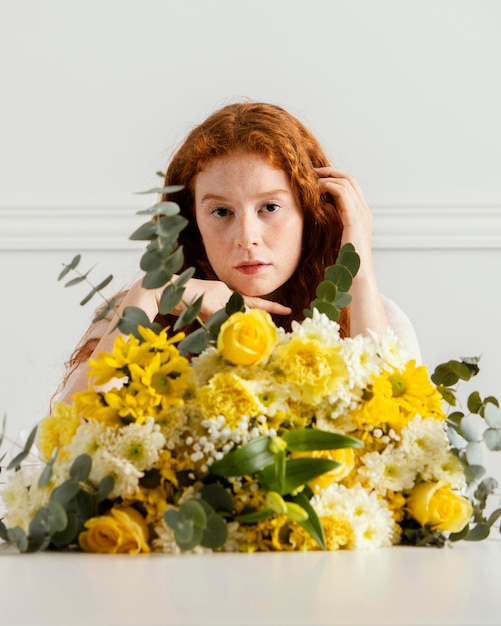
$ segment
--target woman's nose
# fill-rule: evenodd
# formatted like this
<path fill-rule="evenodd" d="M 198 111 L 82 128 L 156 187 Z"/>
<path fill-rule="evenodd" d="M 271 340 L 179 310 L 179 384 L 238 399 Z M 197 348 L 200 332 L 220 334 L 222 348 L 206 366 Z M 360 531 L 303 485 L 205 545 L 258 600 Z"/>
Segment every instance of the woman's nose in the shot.
<path fill-rule="evenodd" d="M 258 217 L 254 215 L 255 216 L 243 216 L 236 225 L 235 243 L 236 247 L 247 249 L 259 245 L 260 240 L 261 240 L 260 225 Z"/>

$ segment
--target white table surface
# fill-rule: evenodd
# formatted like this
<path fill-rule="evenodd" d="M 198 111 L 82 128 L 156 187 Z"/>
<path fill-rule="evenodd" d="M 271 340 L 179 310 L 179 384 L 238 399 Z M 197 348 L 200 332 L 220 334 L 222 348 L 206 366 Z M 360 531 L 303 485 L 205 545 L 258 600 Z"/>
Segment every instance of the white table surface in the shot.
<path fill-rule="evenodd" d="M 459 624 L 464 625 L 501 624 L 501 540 L 496 538 L 479 543 L 463 543 L 444 549 L 397 547 L 370 551 L 322 553 L 224 554 L 171 556 L 162 554 L 131 556 L 92 555 L 79 553 L 45 553 L 22 555 L 0 544 L 0 626 L 64 626 L 105 625 L 110 626 L 205 625 L 230 626 L 278 625 L 393 624 L 404 625 Z"/>

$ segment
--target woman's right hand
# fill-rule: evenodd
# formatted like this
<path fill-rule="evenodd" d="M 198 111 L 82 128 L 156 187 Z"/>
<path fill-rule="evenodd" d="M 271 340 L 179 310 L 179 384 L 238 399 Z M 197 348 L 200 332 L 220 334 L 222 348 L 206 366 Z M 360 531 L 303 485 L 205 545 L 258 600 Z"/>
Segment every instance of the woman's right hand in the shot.
<path fill-rule="evenodd" d="M 219 310 L 225 307 L 233 292 L 225 283 L 215 280 L 209 280 L 192 278 L 186 284 L 183 298 L 184 302 L 192 302 L 202 294 L 204 295 L 200 315 L 200 319 L 205 320 Z M 272 314 L 282 315 L 286 315 L 292 312 L 290 308 L 276 302 L 259 297 L 243 295 L 245 306 L 250 309 L 255 308 L 260 308 Z M 181 303 L 170 312 L 173 315 L 179 316 L 185 307 L 184 303 Z M 156 297 L 157 309 L 163 288 L 155 290 Z"/>

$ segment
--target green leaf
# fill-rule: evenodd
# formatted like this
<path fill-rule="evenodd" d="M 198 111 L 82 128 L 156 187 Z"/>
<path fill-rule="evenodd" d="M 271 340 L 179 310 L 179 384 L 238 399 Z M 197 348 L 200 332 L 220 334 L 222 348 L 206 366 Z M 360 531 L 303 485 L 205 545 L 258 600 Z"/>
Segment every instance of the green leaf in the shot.
<path fill-rule="evenodd" d="M 501 450 L 501 430 L 491 428 L 486 430 L 483 434 L 483 438 L 488 449 L 492 451 L 497 451 Z"/>
<path fill-rule="evenodd" d="M 467 541 L 481 541 L 485 539 L 489 536 L 490 532 L 490 526 L 486 523 L 477 523 L 477 525 L 471 529 L 465 539 Z"/>
<path fill-rule="evenodd" d="M 66 526 L 63 530 L 52 535 L 51 542 L 58 549 L 66 548 L 75 541 L 79 531 L 77 520 L 77 516 L 75 512 L 67 512 L 67 521 Z"/>
<path fill-rule="evenodd" d="M 38 488 L 40 489 L 47 485 L 50 480 L 52 476 L 52 472 L 54 464 L 58 456 L 59 452 L 59 448 L 56 448 L 52 454 L 50 459 L 47 463 L 39 477 L 38 484 Z"/>
<path fill-rule="evenodd" d="M 29 435 L 22 451 L 11 460 L 7 467 L 7 471 L 14 469 L 19 468 L 21 464 L 27 457 L 29 455 L 34 442 L 38 426 L 35 426 L 32 430 Z"/>
<path fill-rule="evenodd" d="M 495 492 L 498 486 L 498 481 L 491 477 L 487 477 L 480 483 L 475 491 L 474 496 L 477 500 L 481 501 L 485 501 L 488 497 L 490 495 Z"/>
<path fill-rule="evenodd" d="M 156 194 L 169 194 L 177 192 L 183 189 L 185 187 L 182 185 L 170 185 L 170 186 L 158 188 L 153 188 L 146 191 L 139 192 L 135 192 L 137 195 Z"/>
<path fill-rule="evenodd" d="M 238 291 L 234 291 L 230 297 L 226 305 L 225 310 L 228 316 L 228 317 L 235 313 L 240 312 L 245 312 L 245 305 L 244 300 L 242 296 Z"/>
<path fill-rule="evenodd" d="M 20 552 L 23 553 L 27 552 L 28 548 L 28 538 L 24 529 L 19 526 L 14 526 L 16 527 L 7 529 L 8 542 L 15 544 Z"/>
<path fill-rule="evenodd" d="M 108 313 L 109 314 L 116 304 L 118 300 L 118 297 L 114 297 L 109 301 L 107 301 L 106 306 L 101 310 L 99 314 L 94 317 L 93 322 L 94 323 L 95 323 L 107 317 Z"/>
<path fill-rule="evenodd" d="M 215 550 L 223 546 L 227 540 L 228 534 L 228 530 L 226 522 L 221 515 L 214 513 L 207 517 L 206 527 L 203 531 L 202 537 L 200 542 L 202 546 Z"/>
<path fill-rule="evenodd" d="M 482 464 L 483 456 L 482 452 L 483 450 L 481 442 L 471 441 L 466 445 L 466 457 L 469 465 L 478 466 Z"/>
<path fill-rule="evenodd" d="M 76 277 L 65 283 L 65 288 L 74 286 L 83 282 L 87 279 L 88 273 L 87 274 L 80 276 Z"/>
<path fill-rule="evenodd" d="M 144 276 L 142 280 L 142 286 L 146 289 L 155 289 L 159 288 L 163 286 L 171 279 L 174 272 L 170 272 L 162 267 L 158 269 L 147 272 Z"/>
<path fill-rule="evenodd" d="M 159 305 L 159 311 L 162 315 L 166 315 L 176 307 L 181 301 L 183 297 L 184 292 L 184 288 L 177 288 L 174 284 L 169 284 L 164 289 L 160 298 Z"/>
<path fill-rule="evenodd" d="M 477 480 L 482 477 L 485 473 L 485 468 L 480 465 L 469 465 L 465 467 L 465 476 L 468 483 L 473 482 Z"/>
<path fill-rule="evenodd" d="M 336 265 L 328 267 L 325 272 L 325 279 L 335 284 L 341 291 L 346 292 L 351 288 L 353 278 L 351 272 L 347 268 L 342 265 Z"/>
<path fill-rule="evenodd" d="M 80 488 L 78 484 L 72 480 L 67 480 L 53 490 L 50 497 L 51 500 L 58 502 L 62 504 L 66 504 L 75 497 L 78 492 Z"/>
<path fill-rule="evenodd" d="M 468 410 L 472 413 L 477 414 L 482 406 L 482 401 L 480 395 L 478 391 L 475 391 L 469 395 L 467 402 Z"/>
<path fill-rule="evenodd" d="M 167 272 L 171 273 L 171 276 L 180 270 L 184 263 L 184 257 L 183 246 L 179 246 L 166 260 L 164 263 L 164 267 Z"/>
<path fill-rule="evenodd" d="M 288 449 L 295 452 L 300 452 L 316 450 L 330 450 L 342 448 L 360 448 L 364 446 L 362 441 L 353 437 L 320 430 L 321 429 L 307 428 L 302 429 L 298 428 L 287 432 L 282 437 L 287 444 Z"/>
<path fill-rule="evenodd" d="M 81 254 L 77 254 L 72 260 L 69 264 L 65 265 L 63 269 L 60 273 L 58 277 L 58 281 L 65 277 L 70 271 L 75 269 L 78 265 L 81 259 Z"/>
<path fill-rule="evenodd" d="M 338 467 L 339 463 L 329 459 L 317 458 L 293 458 L 287 460 L 285 464 L 285 479 L 282 488 L 275 482 L 274 468 L 272 465 L 264 468 L 261 472 L 260 476 L 263 484 L 267 485 L 269 489 L 276 491 L 282 495 L 289 494 L 308 482 L 321 475 Z"/>
<path fill-rule="evenodd" d="M 467 365 L 456 360 L 450 360 L 448 362 L 438 365 L 431 377 L 432 381 L 437 385 L 444 385 L 445 387 L 449 387 L 457 383 L 459 379 L 465 380 L 469 380 L 471 376 L 471 372 Z"/>
<path fill-rule="evenodd" d="M 223 512 L 231 515 L 233 511 L 233 503 L 230 493 L 219 483 L 211 483 L 201 487 L 200 494 L 203 500 L 207 502 L 215 512 Z"/>
<path fill-rule="evenodd" d="M 136 215 L 155 215 L 170 216 L 174 215 L 179 214 L 180 208 L 178 204 L 174 202 L 170 201 L 160 201 L 149 208 L 142 210 L 138 211 Z"/>
<path fill-rule="evenodd" d="M 140 267 L 143 271 L 148 272 L 156 271 L 162 267 L 163 263 L 163 258 L 162 254 L 156 249 L 146 251 L 142 256 L 140 262 Z"/>
<path fill-rule="evenodd" d="M 269 446 L 270 438 L 267 436 L 261 436 L 229 452 L 221 459 L 213 463 L 210 467 L 210 472 L 224 477 L 237 476 L 241 476 L 254 473 L 262 470 L 267 466 L 274 462 L 274 454 L 270 451 Z"/>
<path fill-rule="evenodd" d="M 209 347 L 209 334 L 204 328 L 200 328 L 187 335 L 178 345 L 179 353 L 184 356 L 188 354 L 199 354 Z"/>
<path fill-rule="evenodd" d="M 460 423 L 460 433 L 466 440 L 471 442 L 479 440 L 479 435 L 478 431 L 477 420 L 475 416 L 470 415 L 463 418 Z"/>
<path fill-rule="evenodd" d="M 115 481 L 112 476 L 105 476 L 100 482 L 98 488 L 96 498 L 97 496 L 97 502 L 101 502 L 105 500 L 113 490 Z"/>
<path fill-rule="evenodd" d="M 78 456 L 73 462 L 70 468 L 69 473 L 70 477 L 75 481 L 85 481 L 88 477 L 90 473 L 92 465 L 92 458 L 89 454 L 83 453 Z"/>
<path fill-rule="evenodd" d="M 337 264 L 345 266 L 350 272 L 353 277 L 358 273 L 360 266 L 360 258 L 353 245 L 348 243 L 341 247 L 340 251 L 339 251 L 336 263 Z"/>
<path fill-rule="evenodd" d="M 314 508 L 311 505 L 308 499 L 304 493 L 299 494 L 291 497 L 290 500 L 301 506 L 308 514 L 308 519 L 303 522 L 299 522 L 299 525 L 309 533 L 318 544 L 322 550 L 326 549 L 325 537 L 323 527 Z"/>
<path fill-rule="evenodd" d="M 174 330 L 178 330 L 183 327 L 188 325 L 194 321 L 198 316 L 201 310 L 202 305 L 203 301 L 203 295 L 200 295 L 197 299 L 184 309 L 176 321 L 174 325 Z"/>
<path fill-rule="evenodd" d="M 144 311 L 137 307 L 129 306 L 124 309 L 122 316 L 116 325 L 120 330 L 123 333 L 127 335 L 132 334 L 141 341 L 143 340 L 138 331 L 138 326 L 142 326 L 146 328 L 149 328 L 158 333 L 161 329 L 160 324 L 155 323 L 151 323 L 148 317 Z"/>
<path fill-rule="evenodd" d="M 157 221 L 157 232 L 160 237 L 165 238 L 169 241 L 174 241 L 178 235 L 188 224 L 188 220 L 184 217 L 180 215 L 174 215 L 172 216 L 160 217 Z"/>
<path fill-rule="evenodd" d="M 190 267 L 184 271 L 176 278 L 175 283 L 176 287 L 181 288 L 179 287 L 183 287 L 194 275 L 195 273 L 195 269 L 194 267 Z"/>
<path fill-rule="evenodd" d="M 246 513 L 240 515 L 235 518 L 239 523 L 252 524 L 269 518 L 274 515 L 274 511 L 269 508 L 265 508 L 260 510 Z"/>
<path fill-rule="evenodd" d="M 323 300 L 315 299 L 311 304 L 311 308 L 316 308 L 320 313 L 324 313 L 329 319 L 333 321 L 337 321 L 340 315 L 340 311 L 332 304 Z"/>
<path fill-rule="evenodd" d="M 352 298 L 351 294 L 342 292 L 338 292 L 338 293 L 334 302 L 334 305 L 339 309 L 345 308 L 347 306 L 351 303 Z"/>
<path fill-rule="evenodd" d="M 158 228 L 157 221 L 151 220 L 143 224 L 132 233 L 129 238 L 130 240 L 137 241 L 152 240 L 156 238 L 158 234 Z"/>
<path fill-rule="evenodd" d="M 501 411 L 498 406 L 490 402 L 486 403 L 483 411 L 483 415 L 488 425 L 492 428 L 501 428 Z"/>
<path fill-rule="evenodd" d="M 330 302 L 334 302 L 337 294 L 337 288 L 335 284 L 329 280 L 324 280 L 318 285 L 316 290 L 316 294 L 319 299 L 324 300 Z"/>

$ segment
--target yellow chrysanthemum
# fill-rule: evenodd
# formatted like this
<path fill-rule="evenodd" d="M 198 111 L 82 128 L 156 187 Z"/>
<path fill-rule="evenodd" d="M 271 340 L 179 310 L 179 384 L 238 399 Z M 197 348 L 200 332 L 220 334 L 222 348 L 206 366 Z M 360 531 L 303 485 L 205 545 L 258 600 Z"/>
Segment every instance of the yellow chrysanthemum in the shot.
<path fill-rule="evenodd" d="M 283 370 L 288 381 L 297 386 L 302 391 L 302 398 L 304 402 L 313 405 L 318 405 L 325 397 L 334 393 L 347 381 L 348 373 L 341 351 L 341 347 L 337 345 L 322 345 L 319 341 L 301 337 L 295 337 L 285 344 L 278 347 L 277 351 L 281 361 L 280 365 Z"/>
<path fill-rule="evenodd" d="M 207 418 L 214 419 L 220 415 L 224 416 L 226 421 L 230 428 L 234 428 L 240 423 L 242 416 L 252 417 L 258 414 L 259 410 L 259 405 L 255 397 L 244 380 L 232 373 L 221 372 L 215 375 L 208 384 L 202 387 L 198 391 L 198 397 L 202 411 Z"/>
<path fill-rule="evenodd" d="M 353 545 L 354 537 L 354 532 L 352 526 L 345 517 L 332 515 L 328 516 L 321 516 L 320 521 L 323 526 L 326 546 L 326 550 L 333 551 L 340 549 L 348 549 Z M 296 551 L 307 551 L 320 550 L 320 547 L 313 537 L 299 525 L 291 525 L 291 531 L 289 541 Z"/>
<path fill-rule="evenodd" d="M 433 417 L 440 420 L 445 420 L 445 415 L 442 408 L 442 396 L 430 380 L 426 366 L 416 366 L 416 361 L 412 360 L 406 364 L 404 370 L 395 370 L 391 373 L 385 373 L 392 387 L 392 396 L 410 421 L 417 413 L 423 417 Z"/>
<path fill-rule="evenodd" d="M 370 390 L 370 397 L 354 412 L 352 417 L 359 428 L 363 429 L 369 426 L 387 428 L 392 428 L 399 431 L 404 427 L 418 414 L 425 417 L 431 417 L 441 420 L 445 419 L 445 415 L 441 407 L 442 398 L 435 386 L 431 383 L 425 366 L 416 367 L 415 361 L 409 361 L 403 370 L 386 371 L 380 376 L 374 378 Z"/>
<path fill-rule="evenodd" d="M 104 394 L 93 390 L 77 392 L 72 396 L 72 398 L 78 414 L 85 419 L 112 424 L 120 424 L 118 412 L 115 408 L 110 407 L 104 400 Z"/>
<path fill-rule="evenodd" d="M 70 443 L 81 422 L 78 416 L 75 404 L 67 404 L 63 402 L 54 402 L 53 410 L 51 415 L 44 418 L 40 426 L 40 432 L 38 442 L 38 447 L 46 460 L 49 460 L 54 450 L 59 447 L 59 458 L 63 459 L 68 456 L 65 446 Z"/>
<path fill-rule="evenodd" d="M 89 370 L 88 375 L 95 386 L 101 386 L 116 378 L 120 379 L 128 376 L 128 368 L 129 364 L 137 361 L 139 344 L 138 339 L 131 335 L 126 337 L 119 335 L 114 342 L 112 353 L 106 352 L 99 352 L 96 357 L 89 360 Z"/>

